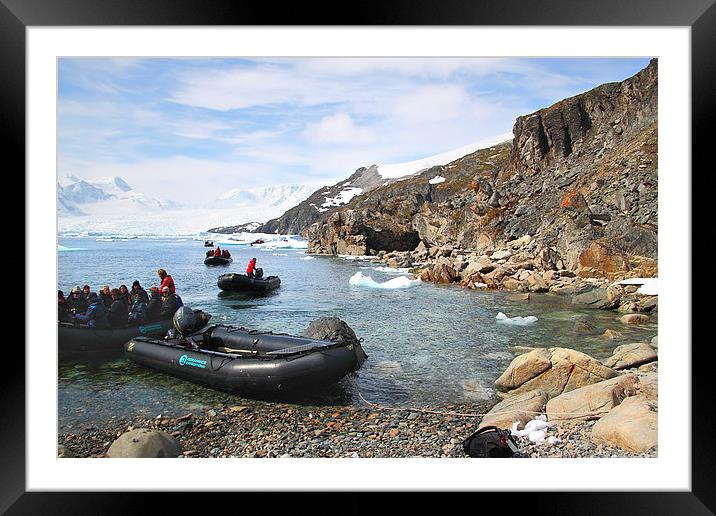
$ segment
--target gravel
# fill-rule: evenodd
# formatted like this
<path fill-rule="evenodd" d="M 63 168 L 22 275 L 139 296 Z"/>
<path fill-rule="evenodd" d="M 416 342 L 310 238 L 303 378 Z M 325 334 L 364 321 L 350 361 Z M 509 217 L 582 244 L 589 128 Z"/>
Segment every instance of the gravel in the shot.
<path fill-rule="evenodd" d="M 81 432 L 68 432 L 58 436 L 58 445 L 75 457 L 104 457 L 111 443 L 124 432 L 136 428 L 150 428 L 164 431 L 177 438 L 185 457 L 322 457 L 345 458 L 368 457 L 464 457 L 461 442 L 477 428 L 479 418 L 450 414 L 425 413 L 422 409 L 397 411 L 351 406 L 308 406 L 247 400 L 240 405 L 218 407 L 206 412 L 189 414 L 173 418 L 162 416 L 151 418 L 115 419 L 98 426 L 85 427 Z M 589 437 L 594 421 L 549 428 L 547 435 L 556 437 L 562 441 L 554 445 L 530 443 L 527 439 L 517 438 L 519 452 L 515 457 L 657 457 L 656 449 L 645 454 L 635 454 L 593 443 Z M 443 412 L 472 413 L 485 412 L 490 406 L 453 404 L 428 409 Z"/>

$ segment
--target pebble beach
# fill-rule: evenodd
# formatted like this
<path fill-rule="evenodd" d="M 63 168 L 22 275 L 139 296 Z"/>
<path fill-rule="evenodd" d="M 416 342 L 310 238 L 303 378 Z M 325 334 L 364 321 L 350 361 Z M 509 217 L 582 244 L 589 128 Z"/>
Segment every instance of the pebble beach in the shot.
<path fill-rule="evenodd" d="M 397 458 L 418 457 L 453 458 L 466 457 L 460 443 L 478 427 L 480 418 L 460 414 L 484 413 L 490 408 L 490 404 L 453 404 L 416 410 L 391 410 L 367 406 L 308 406 L 245 400 L 242 404 L 195 414 L 191 413 L 175 418 L 166 417 L 119 419 L 104 426 L 89 426 L 79 433 L 66 433 L 59 436 L 60 457 L 105 457 L 112 442 L 125 432 L 138 428 L 148 428 L 166 432 L 176 439 L 183 450 L 182 457 L 300 458 L 365 458 L 382 457 Z M 540 457 L 656 457 L 656 450 L 638 454 L 590 442 L 589 435 L 594 421 L 550 427 L 548 434 L 561 440 L 555 445 L 531 443 L 527 438 L 516 438 L 519 450 L 515 457 L 533 458 Z"/>

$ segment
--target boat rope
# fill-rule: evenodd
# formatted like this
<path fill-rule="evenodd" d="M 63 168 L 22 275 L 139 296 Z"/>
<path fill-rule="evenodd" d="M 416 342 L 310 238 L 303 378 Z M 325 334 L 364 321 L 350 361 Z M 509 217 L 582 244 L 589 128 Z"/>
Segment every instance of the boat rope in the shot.
<path fill-rule="evenodd" d="M 210 366 L 213 372 L 218 372 L 228 361 L 233 360 L 233 357 L 224 357 L 217 368 L 214 368 L 213 359 L 214 359 L 214 355 L 210 355 Z"/>
<path fill-rule="evenodd" d="M 494 412 L 478 413 L 467 413 L 447 411 L 441 411 L 429 409 L 423 409 L 404 407 L 389 407 L 380 405 L 369 401 L 358 391 L 359 398 L 368 405 L 377 410 L 391 411 L 414 412 L 431 414 L 455 416 L 460 417 L 480 417 L 518 413 L 541 415 L 545 412 L 522 409 L 514 409 Z M 593 417 L 607 413 L 603 411 L 597 411 L 595 412 L 580 413 L 562 412 L 550 412 L 550 414 L 555 416 L 560 415 L 568 415 L 572 418 Z"/>

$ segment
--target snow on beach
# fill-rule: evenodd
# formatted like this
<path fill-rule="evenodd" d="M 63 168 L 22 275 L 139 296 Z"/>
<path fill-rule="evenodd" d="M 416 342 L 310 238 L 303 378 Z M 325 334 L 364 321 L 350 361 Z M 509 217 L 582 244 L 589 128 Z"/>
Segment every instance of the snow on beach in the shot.
<path fill-rule="evenodd" d="M 507 316 L 503 313 L 499 312 L 496 317 L 497 323 L 509 325 L 520 326 L 524 326 L 532 324 L 536 322 L 538 318 L 534 316 L 530 316 L 522 317 L 518 316 L 511 318 Z"/>
<path fill-rule="evenodd" d="M 429 180 L 429 184 L 438 184 L 442 183 L 446 181 L 446 178 L 443 177 L 438 175 L 433 178 Z"/>
<path fill-rule="evenodd" d="M 336 255 L 340 258 L 347 260 L 353 260 L 370 261 L 375 260 L 376 256 L 362 255 Z"/>
<path fill-rule="evenodd" d="M 549 427 L 550 426 L 545 415 L 539 415 L 525 424 L 524 430 L 518 430 L 520 423 L 518 422 L 514 422 L 511 428 L 511 435 L 518 437 L 525 437 L 535 444 L 543 444 L 546 440 L 547 444 L 553 445 L 562 441 L 554 436 L 547 437 L 546 434 Z"/>
<path fill-rule="evenodd" d="M 349 280 L 349 285 L 358 286 L 376 289 L 400 289 L 407 288 L 419 285 L 422 281 L 419 279 L 412 279 L 404 276 L 392 279 L 382 283 L 374 281 L 370 276 L 365 276 L 360 272 L 356 272 Z"/>
<path fill-rule="evenodd" d="M 658 295 L 658 278 L 631 278 L 614 283 L 621 285 L 642 285 L 636 292 L 640 294 L 654 296 Z"/>
<path fill-rule="evenodd" d="M 379 266 L 377 267 L 363 267 L 363 268 L 385 273 L 392 274 L 410 274 L 410 268 L 398 268 L 383 266 Z"/>

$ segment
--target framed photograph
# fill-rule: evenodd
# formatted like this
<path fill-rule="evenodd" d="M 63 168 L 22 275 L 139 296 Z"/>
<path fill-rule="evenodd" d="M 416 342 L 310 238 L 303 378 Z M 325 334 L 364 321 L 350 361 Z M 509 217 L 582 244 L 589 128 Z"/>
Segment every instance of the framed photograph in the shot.
<path fill-rule="evenodd" d="M 704 350 L 691 345 L 691 171 L 706 152 L 714 61 L 716 10 L 711 1 L 583 3 L 378 3 L 362 6 L 358 19 L 344 18 L 316 4 L 292 11 L 245 4 L 179 2 L 168 12 L 154 3 L 129 8 L 112 2 L 0 0 L 5 153 L 26 171 L 25 331 L 24 367 L 7 367 L 2 398 L 4 455 L 0 507 L 12 514 L 43 512 L 127 512 L 151 492 L 218 491 L 431 491 L 532 492 L 514 499 L 521 508 L 561 506 L 563 512 L 712 513 L 713 446 L 706 437 L 713 421 Z M 48 283 L 58 286 L 58 314 L 50 304 Z"/>

